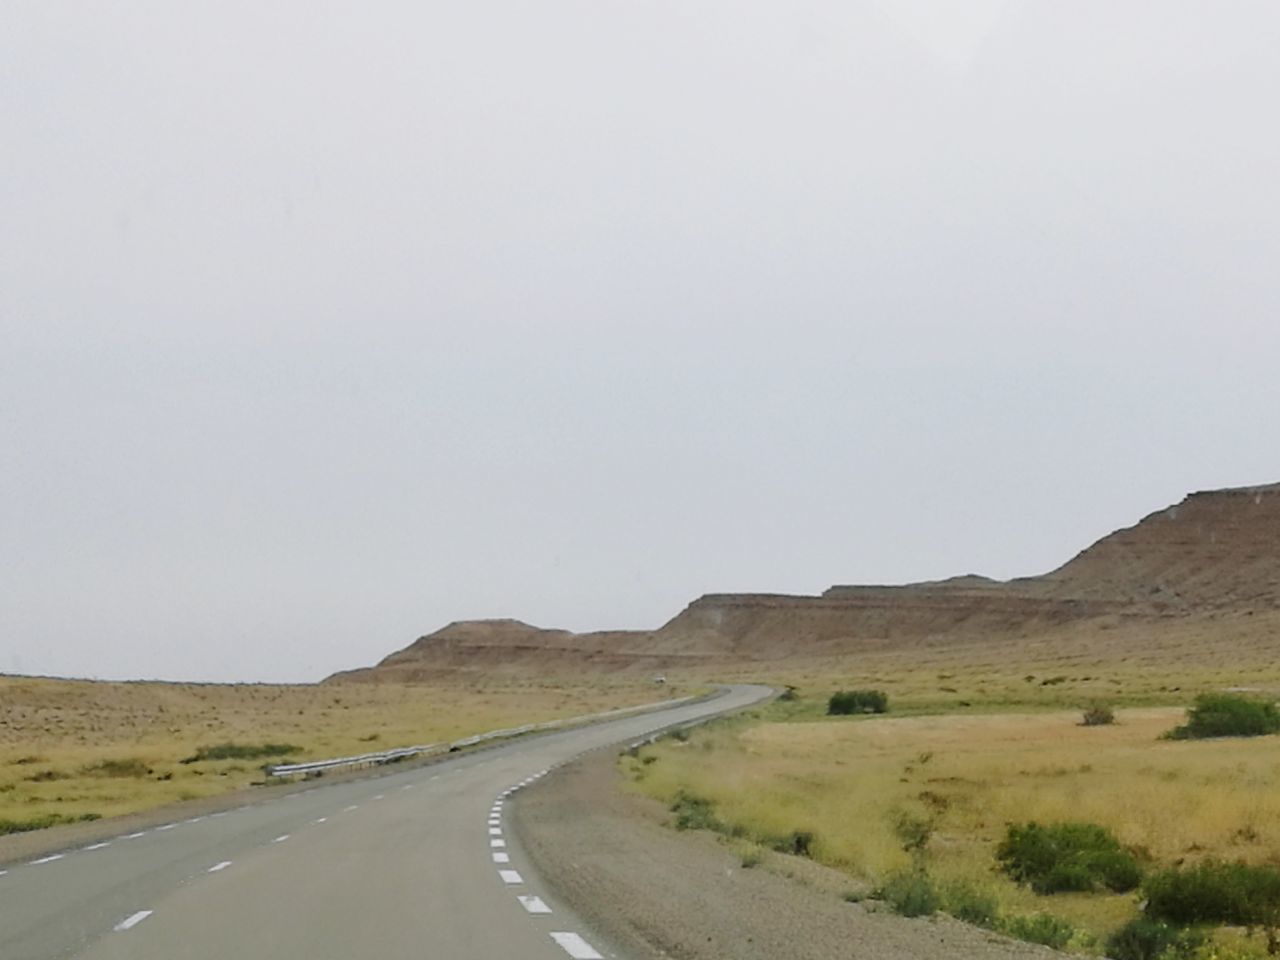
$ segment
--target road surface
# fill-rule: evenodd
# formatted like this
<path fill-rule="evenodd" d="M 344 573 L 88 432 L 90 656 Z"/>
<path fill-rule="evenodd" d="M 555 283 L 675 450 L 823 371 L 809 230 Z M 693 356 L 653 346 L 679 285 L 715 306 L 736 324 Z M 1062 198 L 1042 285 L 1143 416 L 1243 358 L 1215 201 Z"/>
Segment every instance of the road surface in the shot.
<path fill-rule="evenodd" d="M 713 700 L 516 741 L 497 748 L 390 775 L 325 786 L 0 867 L 0 956 L 6 960 L 228 960 L 319 960 L 359 958 L 578 960 L 613 956 L 605 942 L 584 927 L 533 874 L 506 834 L 504 810 L 520 787 L 586 750 L 628 742 L 665 726 L 739 708 L 767 697 L 768 688 L 737 685 Z"/>

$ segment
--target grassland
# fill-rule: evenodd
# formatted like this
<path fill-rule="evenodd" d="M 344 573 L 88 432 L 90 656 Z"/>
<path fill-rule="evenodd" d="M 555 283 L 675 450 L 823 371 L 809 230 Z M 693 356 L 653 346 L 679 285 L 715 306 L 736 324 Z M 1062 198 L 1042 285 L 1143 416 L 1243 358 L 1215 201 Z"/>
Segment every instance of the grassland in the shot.
<path fill-rule="evenodd" d="M 694 819 L 730 836 L 747 863 L 757 861 L 760 846 L 789 851 L 802 835 L 810 857 L 849 874 L 851 889 L 868 891 L 914 863 L 908 834 L 925 835 L 922 855 L 940 888 L 963 888 L 993 898 L 1006 916 L 1052 913 L 1079 929 L 1071 946 L 1099 953 L 1106 935 L 1136 915 L 1140 893 L 1037 895 L 1000 874 L 994 852 L 1010 823 L 1086 821 L 1106 826 L 1150 868 L 1196 862 L 1211 857 L 1280 866 L 1280 739 L 1270 738 L 1172 742 L 1158 738 L 1185 717 L 1179 705 L 1120 708 L 1115 726 L 1084 727 L 1078 707 L 1108 690 L 1123 703 L 1128 674 L 1122 665 L 1028 677 L 1010 668 L 983 683 L 973 665 L 953 665 L 941 676 L 912 673 L 859 678 L 856 686 L 879 686 L 897 693 L 907 715 L 860 718 L 824 718 L 825 690 L 696 732 L 686 740 L 669 738 L 622 762 L 638 790 L 672 804 L 694 805 Z M 1128 698 L 1143 704 L 1163 687 L 1166 702 L 1240 677 L 1214 673 L 1160 683 L 1149 678 Z M 939 685 L 968 690 L 972 705 L 955 713 L 956 706 L 938 703 Z M 1245 951 L 1261 949 L 1238 934 L 1221 934 Z M 973 692 L 980 684 L 993 695 L 985 703 Z"/>
<path fill-rule="evenodd" d="M 669 687 L 659 690 L 640 679 L 513 681 L 460 680 L 440 685 L 343 684 L 290 686 L 117 683 L 0 677 L 0 826 L 34 825 L 124 814 L 173 802 L 225 793 L 261 780 L 264 760 L 325 758 L 415 744 L 448 741 L 486 730 L 599 711 L 680 695 L 683 691 Z M 243 755 L 182 763 L 204 748 L 234 743 L 238 749 L 217 752 Z"/>

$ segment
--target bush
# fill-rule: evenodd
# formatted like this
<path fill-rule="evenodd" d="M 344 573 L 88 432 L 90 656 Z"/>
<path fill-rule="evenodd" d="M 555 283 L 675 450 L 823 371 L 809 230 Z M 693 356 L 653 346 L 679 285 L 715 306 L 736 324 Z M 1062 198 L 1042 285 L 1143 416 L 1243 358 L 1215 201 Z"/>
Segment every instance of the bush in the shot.
<path fill-rule="evenodd" d="M 1280 733 L 1280 712 L 1275 703 L 1231 694 L 1206 694 L 1197 698 L 1194 706 L 1188 709 L 1187 723 L 1165 734 L 1168 739 L 1199 739 L 1232 736 L 1248 737 Z"/>
<path fill-rule="evenodd" d="M 887 879 L 872 895 L 883 900 L 897 913 L 905 917 L 915 917 L 932 915 L 940 907 L 940 898 L 938 892 L 931 879 L 925 871 L 920 868 L 891 874 Z"/>
<path fill-rule="evenodd" d="M 1189 960 L 1204 943 L 1204 936 L 1197 931 L 1186 930 L 1144 917 L 1138 917 L 1114 932 L 1108 939 L 1106 945 L 1106 955 L 1115 960 Z"/>
<path fill-rule="evenodd" d="M 284 743 L 238 744 L 230 742 L 216 745 L 199 747 L 195 754 L 181 760 L 184 765 L 196 762 L 231 759 L 253 759 L 282 756 L 299 752 L 304 748 L 298 746 Z"/>
<path fill-rule="evenodd" d="M 798 689 L 794 686 L 790 685 L 786 685 L 785 689 L 778 697 L 779 702 L 794 702 L 799 700 L 799 696 Z"/>
<path fill-rule="evenodd" d="M 1082 726 L 1092 726 L 1111 725 L 1115 723 L 1114 711 L 1108 704 L 1093 704 L 1082 713 Z"/>
<path fill-rule="evenodd" d="M 1040 913 L 1032 915 L 1009 917 L 1002 924 L 1002 930 L 1008 935 L 1028 942 L 1040 944 L 1059 950 L 1065 947 L 1076 933 L 1074 927 L 1066 921 L 1047 914 Z"/>
<path fill-rule="evenodd" d="M 838 691 L 829 698 L 827 715 L 841 715 L 875 713 L 880 714 L 888 712 L 888 697 L 883 691 L 871 690 Z"/>
<path fill-rule="evenodd" d="M 670 809 L 676 816 L 675 827 L 679 830 L 705 829 L 725 833 L 725 825 L 714 815 L 712 801 L 681 790 L 677 794 L 676 798 Z"/>
<path fill-rule="evenodd" d="M 1142 880 L 1142 870 L 1132 854 L 1123 849 L 1112 833 L 1102 826 L 1088 823 L 1064 823 L 1041 826 L 1033 821 L 1022 825 L 1010 825 L 1005 838 L 998 847 L 996 854 L 1005 873 L 1017 882 L 1028 884 L 1036 893 L 1049 894 L 1058 892 L 1106 890 L 1124 892 L 1136 888 Z"/>
<path fill-rule="evenodd" d="M 1218 923 L 1269 928 L 1280 926 L 1280 868 L 1209 860 L 1189 868 L 1164 870 L 1148 878 L 1143 887 L 1148 899 L 1147 914 L 1177 924 Z"/>
<path fill-rule="evenodd" d="M 943 892 L 942 898 L 944 911 L 961 921 L 990 929 L 996 929 L 999 924 L 999 908 L 997 899 L 992 893 L 980 889 L 964 881 L 958 881 L 948 885 Z"/>

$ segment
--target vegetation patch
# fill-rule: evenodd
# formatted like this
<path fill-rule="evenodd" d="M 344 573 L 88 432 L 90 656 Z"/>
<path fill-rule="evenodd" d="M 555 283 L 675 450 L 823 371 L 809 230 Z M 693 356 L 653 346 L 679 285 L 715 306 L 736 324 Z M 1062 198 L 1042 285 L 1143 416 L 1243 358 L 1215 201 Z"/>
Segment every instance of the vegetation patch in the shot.
<path fill-rule="evenodd" d="M 1099 703 L 1091 705 L 1084 710 L 1081 721 L 1083 726 L 1103 726 L 1115 724 L 1115 714 L 1113 708 L 1106 704 Z"/>
<path fill-rule="evenodd" d="M 675 826 L 677 830 L 692 830 L 703 829 L 726 833 L 726 825 L 715 816 L 713 805 L 711 801 L 682 790 L 677 795 L 670 809 L 676 815 Z"/>
<path fill-rule="evenodd" d="M 1085 823 L 1062 823 L 1045 825 L 1030 823 L 1010 825 L 1005 838 L 997 848 L 996 855 L 1005 873 L 1016 882 L 1027 884 L 1035 893 L 1046 894 L 1065 892 L 1128 891 L 1137 888 L 1142 879 L 1142 869 L 1132 854 L 1124 849 L 1111 831 L 1097 824 Z"/>
<path fill-rule="evenodd" d="M 1274 702 L 1230 694 L 1205 694 L 1197 698 L 1194 706 L 1188 709 L 1186 723 L 1168 732 L 1166 738 L 1175 740 L 1202 739 L 1221 737 L 1246 737 L 1268 735 L 1280 732 L 1280 711 Z"/>
<path fill-rule="evenodd" d="M 100 814 L 94 813 L 86 813 L 74 816 L 49 813 L 23 820 L 19 820 L 0 818 L 0 836 L 37 830 L 59 825 L 92 821 L 100 819 Z"/>
<path fill-rule="evenodd" d="M 1187 960 L 1196 956 L 1206 939 L 1203 933 L 1197 930 L 1189 930 L 1145 917 L 1138 917 L 1116 930 L 1106 941 L 1106 955 L 1114 960 Z"/>
<path fill-rule="evenodd" d="M 199 747 L 194 754 L 180 761 L 184 764 L 207 761 L 234 759 L 245 759 L 249 760 L 272 757 L 280 757 L 299 752 L 304 748 L 295 745 L 284 743 L 241 744 L 229 742 L 216 745 Z"/>
<path fill-rule="evenodd" d="M 1149 877 L 1143 887 L 1148 900 L 1147 911 L 1149 916 L 1177 924 L 1222 923 L 1270 930 L 1274 947 L 1274 932 L 1280 925 L 1280 867 L 1207 860 L 1192 867 L 1160 871 Z"/>
<path fill-rule="evenodd" d="M 882 714 L 888 711 L 888 695 L 881 690 L 851 690 L 835 692 L 828 700 L 827 715 L 878 714 Z"/>
<path fill-rule="evenodd" d="M 1012 937 L 1033 943 L 1041 944 L 1059 950 L 1065 948 L 1076 934 L 1075 928 L 1069 922 L 1046 913 L 1037 913 L 1029 915 L 1008 917 L 1000 925 L 1001 931 Z"/>
<path fill-rule="evenodd" d="M 873 896 L 884 901 L 898 914 L 907 917 L 930 916 L 942 906 L 942 899 L 936 886 L 925 870 L 916 868 L 893 873 L 873 892 Z"/>
<path fill-rule="evenodd" d="M 137 758 L 123 758 L 119 759 L 108 759 L 89 764 L 82 768 L 82 773 L 91 776 L 117 778 L 143 778 L 148 776 L 152 771 L 145 762 Z"/>

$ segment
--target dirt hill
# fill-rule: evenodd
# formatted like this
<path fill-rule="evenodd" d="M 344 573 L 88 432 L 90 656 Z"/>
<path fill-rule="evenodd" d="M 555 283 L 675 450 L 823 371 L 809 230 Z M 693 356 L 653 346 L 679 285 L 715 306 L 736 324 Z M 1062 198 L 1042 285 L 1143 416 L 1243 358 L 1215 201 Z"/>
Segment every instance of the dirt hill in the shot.
<path fill-rule="evenodd" d="M 661 628 L 651 632 L 608 632 L 581 634 L 541 629 L 511 620 L 456 622 L 392 655 L 373 668 L 337 675 L 333 680 L 425 680 L 457 669 L 514 670 L 667 670 L 685 667 L 721 668 L 749 663 L 842 658 L 882 650 L 1093 635 L 1100 631 L 1162 630 L 1175 622 L 1186 636 L 1211 636 L 1214 631 L 1186 630 L 1186 621 L 1228 618 L 1233 624 L 1260 613 L 1265 620 L 1280 619 L 1280 484 L 1197 493 L 1093 544 L 1063 566 L 1045 575 L 1002 582 L 971 574 L 943 581 L 894 586 L 832 586 L 821 595 L 711 594 L 699 598 Z M 1259 629 L 1243 629 L 1256 645 Z"/>

